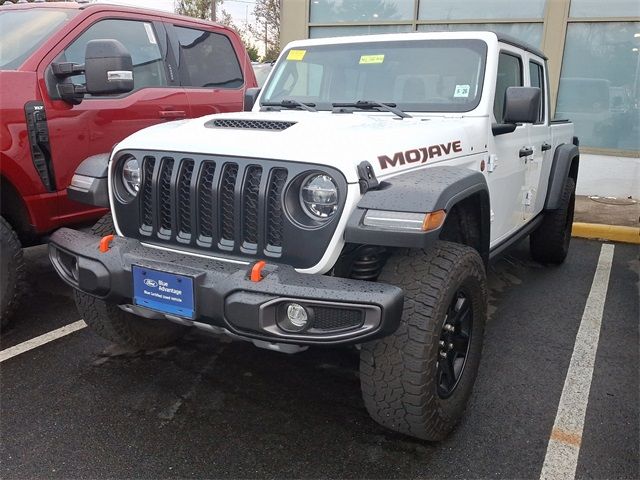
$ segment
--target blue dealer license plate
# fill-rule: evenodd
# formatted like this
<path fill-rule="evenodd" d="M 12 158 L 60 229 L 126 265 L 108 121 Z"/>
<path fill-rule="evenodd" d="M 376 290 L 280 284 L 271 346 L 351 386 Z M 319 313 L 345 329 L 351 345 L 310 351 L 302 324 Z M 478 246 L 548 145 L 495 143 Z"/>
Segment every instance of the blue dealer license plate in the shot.
<path fill-rule="evenodd" d="M 195 313 L 194 304 L 194 295 L 193 278 L 181 275 L 167 273 L 134 265 L 132 269 L 134 290 L 134 304 L 181 317 L 193 318 Z"/>

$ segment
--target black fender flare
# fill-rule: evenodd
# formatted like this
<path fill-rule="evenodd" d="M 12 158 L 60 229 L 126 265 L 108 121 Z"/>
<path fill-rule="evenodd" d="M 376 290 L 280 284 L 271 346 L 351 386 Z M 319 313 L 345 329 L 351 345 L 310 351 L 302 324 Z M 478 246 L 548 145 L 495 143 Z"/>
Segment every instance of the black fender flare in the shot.
<path fill-rule="evenodd" d="M 560 200 L 566 180 L 569 176 L 572 164 L 575 159 L 579 159 L 579 148 L 574 144 L 561 144 L 556 148 L 550 173 L 549 180 L 549 185 L 545 201 L 544 211 L 559 209 Z M 575 171 L 577 181 L 577 170 L 576 173 Z"/>
<path fill-rule="evenodd" d="M 102 207 L 109 207 L 108 182 L 108 168 L 110 153 L 102 153 L 87 158 L 79 165 L 74 174 L 71 184 L 67 189 L 67 196 L 71 199 L 80 203 Z"/>
<path fill-rule="evenodd" d="M 368 210 L 380 210 L 397 212 L 426 213 L 442 210 L 448 212 L 458 203 L 473 195 L 480 193 L 484 207 L 482 211 L 487 220 L 483 230 L 488 228 L 490 212 L 489 207 L 489 192 L 485 176 L 480 172 L 465 167 L 447 166 L 434 166 L 415 171 L 406 172 L 380 182 L 379 187 L 366 192 L 348 219 L 345 234 L 345 242 L 353 243 L 395 247 L 427 248 L 439 239 L 441 228 L 427 232 L 412 230 L 393 230 L 367 226 L 363 224 L 364 217 Z"/>

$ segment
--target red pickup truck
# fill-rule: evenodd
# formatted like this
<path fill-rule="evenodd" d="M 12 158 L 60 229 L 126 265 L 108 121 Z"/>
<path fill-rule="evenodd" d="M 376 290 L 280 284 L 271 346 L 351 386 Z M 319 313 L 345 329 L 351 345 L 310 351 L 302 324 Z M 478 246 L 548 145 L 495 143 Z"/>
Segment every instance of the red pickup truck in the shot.
<path fill-rule="evenodd" d="M 156 123 L 217 113 L 242 110 L 245 90 L 257 86 L 249 57 L 237 33 L 230 29 L 213 23 L 157 11 L 102 4 L 78 4 L 74 2 L 9 4 L 0 7 L 0 29 L 2 33 L 0 58 L 0 326 L 6 325 L 16 305 L 24 273 L 22 247 L 42 243 L 50 232 L 62 226 L 92 222 L 105 213 L 105 209 L 85 205 L 69 199 L 66 191 L 78 166 L 89 157 L 107 162 L 109 152 L 115 144 L 136 131 Z M 132 56 L 133 90 L 127 93 L 99 95 L 86 93 L 84 67 L 87 43 L 103 39 L 117 39 Z"/>

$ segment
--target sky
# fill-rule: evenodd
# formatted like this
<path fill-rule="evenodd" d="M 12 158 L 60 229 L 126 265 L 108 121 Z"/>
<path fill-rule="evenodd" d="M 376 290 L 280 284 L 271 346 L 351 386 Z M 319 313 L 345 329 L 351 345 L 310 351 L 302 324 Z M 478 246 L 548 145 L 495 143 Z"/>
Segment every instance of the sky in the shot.
<path fill-rule="evenodd" d="M 254 21 L 252 14 L 253 9 L 255 4 L 255 0 L 225 0 L 221 7 L 225 10 L 233 17 L 235 23 L 240 26 L 248 20 L 250 22 Z M 174 0 L 99 0 L 103 3 L 114 3 L 155 9 L 174 12 Z"/>

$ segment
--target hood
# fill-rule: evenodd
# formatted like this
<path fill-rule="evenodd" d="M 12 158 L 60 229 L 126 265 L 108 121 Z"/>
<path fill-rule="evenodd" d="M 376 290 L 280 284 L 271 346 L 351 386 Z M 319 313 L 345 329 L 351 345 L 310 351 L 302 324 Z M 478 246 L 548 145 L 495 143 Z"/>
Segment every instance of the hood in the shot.
<path fill-rule="evenodd" d="M 117 146 L 117 150 L 130 149 L 200 153 L 304 162 L 334 167 L 342 171 L 350 184 L 358 181 L 357 165 L 367 160 L 373 167 L 377 177 L 382 178 L 426 163 L 430 164 L 462 156 L 479 153 L 486 149 L 486 118 L 425 116 L 401 119 L 387 112 L 340 113 L 296 111 L 277 112 L 245 112 L 218 114 L 190 120 L 172 122 L 147 128 L 127 138 Z"/>

